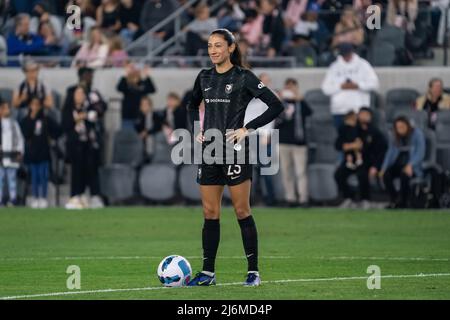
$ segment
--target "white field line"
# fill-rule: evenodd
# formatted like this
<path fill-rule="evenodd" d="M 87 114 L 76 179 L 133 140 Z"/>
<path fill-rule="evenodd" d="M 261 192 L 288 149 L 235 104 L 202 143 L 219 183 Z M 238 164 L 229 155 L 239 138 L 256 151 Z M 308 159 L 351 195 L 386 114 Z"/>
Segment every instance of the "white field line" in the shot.
<path fill-rule="evenodd" d="M 0 261 L 54 261 L 77 260 L 140 260 L 161 259 L 161 256 L 89 256 L 85 256 L 73 257 L 67 256 L 69 257 L 22 257 L 0 258 Z M 417 257 L 379 257 L 373 256 L 369 257 L 355 256 L 337 256 L 327 257 L 324 256 L 320 257 L 313 257 L 310 259 L 329 260 L 374 260 L 397 261 L 427 261 L 446 262 L 450 261 L 450 258 L 439 258 Z M 301 257 L 289 256 L 261 256 L 260 259 L 292 259 L 299 258 Z M 217 259 L 245 259 L 245 256 L 218 256 Z M 202 256 L 186 256 L 187 259 L 202 259 Z"/>
<path fill-rule="evenodd" d="M 334 257 L 321 257 L 318 259 L 325 260 L 375 260 L 396 261 L 427 261 L 446 262 L 450 261 L 450 258 L 438 258 L 416 257 L 376 257 L 374 256 L 370 257 L 348 256 L 338 256 Z"/>
<path fill-rule="evenodd" d="M 77 257 L 32 257 L 4 258 L 0 258 L 0 261 L 48 261 L 81 260 L 138 260 L 161 259 L 165 257 L 161 256 L 106 256 L 102 257 L 100 256 L 96 257 L 92 256 L 81 256 Z M 260 259 L 291 259 L 295 257 L 289 256 L 261 256 Z M 218 256 L 217 259 L 246 259 L 246 256 Z M 187 256 L 184 258 L 191 259 L 202 259 L 202 256 Z"/>
<path fill-rule="evenodd" d="M 169 290 L 171 289 L 161 286 L 156 287 L 134 288 L 111 289 L 91 290 L 81 291 L 59 292 L 38 294 L 24 295 L 10 296 L 0 297 L 0 300 L 8 300 L 21 299 L 38 298 L 51 297 L 86 294 L 107 293 L 125 292 L 142 291 L 165 290 Z M 300 279 L 292 279 L 278 280 L 262 281 L 263 284 L 268 284 L 304 282 L 320 282 L 341 281 L 364 280 L 369 278 L 366 276 L 353 276 L 351 277 L 340 277 L 322 278 Z M 446 277 L 450 276 L 450 273 L 435 273 L 427 274 L 419 273 L 421 274 L 399 275 L 387 275 L 379 277 L 385 279 L 420 278 L 439 277 Z M 227 283 L 217 284 L 217 286 L 241 286 L 243 282 L 231 282 Z M 178 289 L 190 289 L 193 287 L 183 287 Z"/>

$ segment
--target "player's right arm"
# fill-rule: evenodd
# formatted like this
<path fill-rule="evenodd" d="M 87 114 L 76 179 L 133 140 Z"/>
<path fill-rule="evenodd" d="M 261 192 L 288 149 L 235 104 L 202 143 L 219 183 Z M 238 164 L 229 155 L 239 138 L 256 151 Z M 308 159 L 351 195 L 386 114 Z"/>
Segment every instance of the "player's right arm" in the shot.
<path fill-rule="evenodd" d="M 200 81 L 201 73 L 203 72 L 200 72 L 196 79 L 193 90 L 190 102 L 188 103 L 187 108 L 190 124 L 192 131 L 194 131 L 194 125 L 197 120 L 198 122 L 200 118 L 199 115 L 199 108 L 200 104 L 203 99 L 203 96 Z"/>

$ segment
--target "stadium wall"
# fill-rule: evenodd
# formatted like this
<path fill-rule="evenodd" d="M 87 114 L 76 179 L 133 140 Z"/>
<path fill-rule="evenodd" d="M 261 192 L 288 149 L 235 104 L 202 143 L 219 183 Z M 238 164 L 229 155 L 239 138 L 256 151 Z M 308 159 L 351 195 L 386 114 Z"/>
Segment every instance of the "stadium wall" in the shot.
<path fill-rule="evenodd" d="M 413 67 L 403 68 L 399 67 L 393 68 L 375 68 L 380 80 L 380 88 L 379 92 L 382 96 L 389 90 L 393 88 L 412 88 L 422 92 L 426 90 L 429 79 L 433 77 L 441 77 L 447 86 L 450 78 L 450 67 Z M 106 163 L 111 158 L 113 133 L 120 127 L 121 94 L 115 89 L 120 77 L 124 75 L 123 69 L 103 69 L 95 72 L 94 87 L 100 91 L 105 99 L 109 102 L 109 109 L 106 115 Z M 175 91 L 182 95 L 186 91 L 191 89 L 199 70 L 195 69 L 153 69 L 151 73 L 152 78 L 157 88 L 157 92 L 153 97 L 155 109 L 163 108 L 168 91 Z M 326 72 L 327 68 L 301 69 L 281 69 L 255 69 L 254 71 L 257 75 L 262 72 L 268 73 L 272 78 L 274 88 L 281 88 L 285 79 L 292 76 L 298 80 L 303 93 L 312 89 L 320 88 Z M 66 88 L 77 82 L 77 74 L 75 69 L 42 69 L 40 76 L 49 87 L 59 93 L 64 101 Z M 22 69 L 2 68 L 0 72 L 0 88 L 16 89 L 23 79 Z"/>
<path fill-rule="evenodd" d="M 380 92 L 383 96 L 391 88 L 413 88 L 421 92 L 425 92 L 429 78 L 436 77 L 442 78 L 447 86 L 450 78 L 450 67 L 412 67 L 404 68 L 399 67 L 395 68 L 375 68 L 380 80 Z M 192 87 L 199 70 L 193 69 L 153 69 L 151 75 L 157 87 L 157 93 L 153 97 L 156 109 L 163 108 L 166 94 L 170 91 L 175 91 L 181 94 Z M 303 93 L 311 89 L 319 88 L 327 69 L 323 68 L 313 69 L 255 69 L 254 73 L 266 72 L 273 78 L 273 87 L 280 88 L 287 77 L 295 77 L 299 82 Z M 41 77 L 49 87 L 64 96 L 66 88 L 77 82 L 76 69 L 42 69 Z M 96 71 L 94 86 L 108 99 L 121 99 L 121 94 L 116 89 L 117 82 L 124 73 L 123 69 L 105 69 Z M 0 72 L 0 88 L 16 89 L 23 78 L 22 70 L 18 69 L 2 68 Z"/>

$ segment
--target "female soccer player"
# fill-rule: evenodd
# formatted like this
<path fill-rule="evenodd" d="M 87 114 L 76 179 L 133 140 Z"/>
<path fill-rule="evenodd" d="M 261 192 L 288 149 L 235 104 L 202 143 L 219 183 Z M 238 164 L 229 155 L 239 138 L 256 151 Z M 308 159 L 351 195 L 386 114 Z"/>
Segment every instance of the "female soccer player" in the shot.
<path fill-rule="evenodd" d="M 274 120 L 283 111 L 283 105 L 273 92 L 267 88 L 253 73 L 244 67 L 239 47 L 233 34 L 226 29 L 219 29 L 212 32 L 208 41 L 208 53 L 214 67 L 200 72 L 195 82 L 191 101 L 188 106 L 189 114 L 193 125 L 199 118 L 199 105 L 203 99 L 205 103 L 205 113 L 203 123 L 203 131 L 196 137 L 197 141 L 202 143 L 203 151 L 212 142 L 207 139 L 207 130 L 212 129 L 220 130 L 223 138 L 220 142 L 225 154 L 229 154 L 226 150 L 231 146 L 233 156 L 230 164 L 230 157 L 225 156 L 217 161 L 217 157 L 213 156 L 215 162 L 205 161 L 205 156 L 199 167 L 197 181 L 200 185 L 201 194 L 204 217 L 204 224 L 202 232 L 203 258 L 203 270 L 194 277 L 188 285 L 193 286 L 207 286 L 216 284 L 215 271 L 215 260 L 220 238 L 220 226 L 219 222 L 222 196 L 225 184 L 229 186 L 232 202 L 241 230 L 243 243 L 248 263 L 248 273 L 244 286 L 258 286 L 261 282 L 258 270 L 258 243 L 256 226 L 250 210 L 250 195 L 252 172 L 252 167 L 248 160 L 248 138 L 249 130 L 254 130 Z M 244 127 L 244 118 L 247 105 L 254 98 L 258 98 L 267 104 L 268 108 L 264 113 L 250 122 Z M 237 164 L 238 151 L 244 152 L 245 162 Z M 240 144 L 243 139 L 245 148 Z"/>

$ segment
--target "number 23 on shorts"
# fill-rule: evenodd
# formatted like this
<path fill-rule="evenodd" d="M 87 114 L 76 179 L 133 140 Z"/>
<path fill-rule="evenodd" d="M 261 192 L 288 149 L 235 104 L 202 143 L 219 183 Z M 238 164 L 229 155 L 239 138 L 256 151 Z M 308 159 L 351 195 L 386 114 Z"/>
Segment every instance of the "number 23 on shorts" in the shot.
<path fill-rule="evenodd" d="M 228 165 L 227 175 L 230 176 L 236 176 L 241 174 L 242 170 L 242 169 L 241 165 Z"/>

